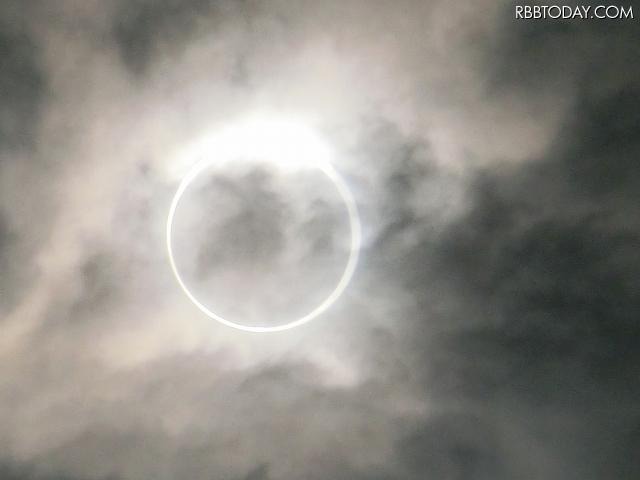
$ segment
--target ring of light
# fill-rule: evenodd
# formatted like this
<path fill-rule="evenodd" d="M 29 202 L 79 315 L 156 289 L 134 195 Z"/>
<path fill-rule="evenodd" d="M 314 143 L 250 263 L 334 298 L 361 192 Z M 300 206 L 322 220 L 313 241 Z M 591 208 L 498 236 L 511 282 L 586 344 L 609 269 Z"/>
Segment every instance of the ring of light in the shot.
<path fill-rule="evenodd" d="M 349 255 L 343 272 L 335 287 L 325 299 L 310 312 L 295 320 L 284 324 L 273 326 L 251 326 L 235 322 L 216 314 L 194 296 L 185 283 L 178 270 L 174 257 L 172 239 L 172 229 L 177 207 L 183 195 L 189 186 L 199 174 L 216 161 L 215 155 L 216 149 L 208 148 L 209 155 L 195 164 L 182 179 L 170 205 L 166 228 L 166 238 L 169 261 L 174 275 L 181 288 L 194 305 L 209 317 L 227 326 L 245 331 L 262 333 L 282 331 L 305 324 L 325 311 L 334 303 L 343 292 L 352 278 L 358 259 L 361 241 L 361 229 L 359 216 L 355 202 L 349 188 L 339 174 L 327 160 L 327 155 L 315 155 L 313 166 L 319 169 L 330 179 L 337 190 L 347 210 L 351 235 Z M 242 142 L 238 143 L 237 138 L 232 142 L 237 145 L 230 150 L 238 149 L 234 153 L 242 153 Z M 278 131 L 267 131 L 266 135 L 278 134 Z M 258 125 L 253 127 L 264 131 L 264 125 Z M 296 133 L 303 133 L 302 138 L 308 137 L 309 131 Z M 225 154 L 229 154 L 229 148 L 221 149 Z M 304 155 L 305 151 L 297 151 L 295 155 Z M 279 142 L 270 141 L 269 146 Z M 287 151 L 287 155 L 291 155 L 292 151 Z M 298 142 L 298 147 L 304 146 Z M 257 147 L 261 148 L 258 141 Z"/>

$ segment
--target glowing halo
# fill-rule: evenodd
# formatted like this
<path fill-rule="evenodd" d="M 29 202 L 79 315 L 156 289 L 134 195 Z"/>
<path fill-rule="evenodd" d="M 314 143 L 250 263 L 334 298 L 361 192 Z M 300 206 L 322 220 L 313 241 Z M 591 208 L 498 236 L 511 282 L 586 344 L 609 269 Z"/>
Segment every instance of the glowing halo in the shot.
<path fill-rule="evenodd" d="M 329 162 L 329 151 L 326 145 L 311 131 L 297 124 L 283 121 L 266 121 L 258 119 L 226 130 L 219 135 L 198 145 L 188 153 L 190 157 L 197 156 L 201 157 L 182 179 L 170 205 L 166 228 L 166 238 L 168 255 L 171 268 L 178 283 L 186 295 L 196 307 L 209 317 L 227 326 L 245 331 L 262 333 L 283 331 L 305 324 L 325 311 L 339 298 L 352 278 L 358 260 L 361 243 L 361 228 L 359 214 L 353 197 L 346 183 Z M 300 159 L 304 158 L 308 165 L 318 169 L 330 179 L 338 192 L 347 210 L 351 237 L 348 259 L 341 276 L 331 293 L 318 305 L 308 313 L 297 319 L 284 324 L 273 326 L 249 326 L 229 320 L 215 313 L 195 297 L 185 283 L 178 270 L 174 257 L 172 241 L 172 228 L 177 207 L 184 193 L 197 176 L 222 157 L 227 159 L 236 155 L 266 155 L 282 163 L 300 163 Z"/>

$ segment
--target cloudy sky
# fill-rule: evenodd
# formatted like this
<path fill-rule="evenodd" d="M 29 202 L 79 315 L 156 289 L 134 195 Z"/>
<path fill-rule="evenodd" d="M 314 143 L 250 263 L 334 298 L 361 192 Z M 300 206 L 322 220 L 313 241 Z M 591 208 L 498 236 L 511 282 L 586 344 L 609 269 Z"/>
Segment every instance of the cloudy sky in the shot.
<path fill-rule="evenodd" d="M 515 4 L 501 1 L 351 0 L 3 0 L 0 4 L 0 480 L 511 480 L 640 479 L 640 72 L 640 30 L 636 20 L 515 20 Z M 189 301 L 175 280 L 166 254 L 165 227 L 171 199 L 190 164 L 190 146 L 256 114 L 297 119 L 330 146 L 332 161 L 355 197 L 362 223 L 360 261 L 348 289 L 328 311 L 300 328 L 266 335 L 237 331 L 208 318 Z M 316 171 L 284 172 L 265 160 L 215 169 L 185 196 L 175 227 L 180 266 L 202 300 L 249 324 L 274 324 L 304 313 L 330 292 L 344 265 L 350 227 L 331 183 Z"/>

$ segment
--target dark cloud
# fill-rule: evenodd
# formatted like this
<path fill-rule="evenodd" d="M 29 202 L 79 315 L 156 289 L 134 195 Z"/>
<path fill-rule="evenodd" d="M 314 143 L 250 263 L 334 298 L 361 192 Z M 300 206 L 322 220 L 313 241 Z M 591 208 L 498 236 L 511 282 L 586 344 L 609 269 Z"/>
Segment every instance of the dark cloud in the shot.
<path fill-rule="evenodd" d="M 640 342 L 638 274 L 640 267 L 638 30 L 634 21 L 514 21 L 512 3 L 486 2 L 471 6 L 417 2 L 224 2 L 194 1 L 67 2 L 45 8 L 38 2 L 4 7 L 0 43 L 0 149 L 3 187 L 0 220 L 0 393 L 1 478 L 9 480 L 190 478 L 360 480 L 638 479 Z M 171 275 L 164 244 L 167 209 L 184 167 L 179 153 L 195 138 L 253 109 L 311 112 L 336 149 L 336 167 L 345 175 L 359 205 L 364 229 L 362 257 L 353 284 L 322 320 L 302 329 L 271 336 L 244 335 L 205 319 L 184 297 Z M 200 233 L 210 242 L 193 255 L 201 277 L 218 268 L 226 274 L 216 292 L 235 309 L 253 282 L 285 313 L 310 290 L 322 293 L 340 264 L 331 252 L 344 254 L 344 231 L 330 228 L 345 220 L 311 177 L 287 183 L 268 169 L 214 177 L 194 203 L 215 216 L 193 215 L 201 230 L 186 231 L 189 246 Z M 286 265 L 318 274 L 310 284 L 293 275 L 274 283 L 275 260 L 283 251 Z M 42 22 L 45 9 L 69 16 L 69 22 Z M 30 162 L 44 152 L 50 170 Z M 82 29 L 72 29 L 75 12 L 84 20 Z"/>
<path fill-rule="evenodd" d="M 40 121 L 40 109 L 46 94 L 46 76 L 41 64 L 40 51 L 36 42 L 31 34 L 20 21 L 12 21 L 8 20 L 1 23 L 2 27 L 0 35 L 0 95 L 2 99 L 0 109 L 0 149 L 10 149 L 29 146 L 33 145 Z"/>
<path fill-rule="evenodd" d="M 563 155 L 567 170 L 565 176 L 573 176 L 575 184 L 573 187 L 578 193 L 593 196 L 595 201 L 601 201 L 606 203 L 627 200 L 632 202 L 635 198 L 640 180 L 636 161 L 640 147 L 637 138 L 640 116 L 637 111 L 640 104 L 640 87 L 623 84 L 616 89 L 593 97 L 587 96 L 577 109 L 575 116 L 576 120 L 573 132 L 566 131 L 567 136 L 579 136 L 579 141 L 567 148 Z M 631 228 L 636 228 L 637 217 L 636 213 L 630 204 L 631 210 L 625 211 L 632 223 Z M 612 204 L 612 213 L 616 213 Z M 619 209 L 623 205 L 616 205 Z"/>
<path fill-rule="evenodd" d="M 167 0 L 158 1 L 136 0 L 131 2 L 120 2 L 114 17 L 113 31 L 122 60 L 131 71 L 136 74 L 143 74 L 159 55 L 173 54 L 178 55 L 191 36 L 196 35 L 202 26 L 201 22 L 205 18 L 211 19 L 221 3 L 214 0 L 191 0 L 187 1 Z"/>
<path fill-rule="evenodd" d="M 579 96 L 575 114 L 566 122 L 547 157 L 530 164 L 481 173 L 475 182 L 470 211 L 451 226 L 435 247 L 427 239 L 411 254 L 411 263 L 421 262 L 431 273 L 412 275 L 410 282 L 427 305 L 432 297 L 421 290 L 426 280 L 446 282 L 457 306 L 447 312 L 441 335 L 425 344 L 429 393 L 440 401 L 468 403 L 490 415 L 498 411 L 497 425 L 504 424 L 507 408 L 516 410 L 516 424 L 523 418 L 538 419 L 544 426 L 526 427 L 520 438 L 571 436 L 568 447 L 544 453 L 555 463 L 546 478 L 567 478 L 567 469 L 575 468 L 582 478 L 601 478 L 598 472 L 623 470 L 627 479 L 638 474 L 636 466 L 619 458 L 618 449 L 629 450 L 634 442 L 629 426 L 638 423 L 638 412 L 632 399 L 638 395 L 633 379 L 640 375 L 640 358 L 635 347 L 640 339 L 640 326 L 637 322 L 640 300 L 635 284 L 640 267 L 638 209 L 638 170 L 632 159 L 637 157 L 639 123 L 635 121 L 637 96 L 623 84 L 620 89 L 596 96 Z M 565 419 L 567 423 L 548 422 L 548 417 Z M 584 461 L 585 468 L 576 468 L 573 461 Z M 422 454 L 428 459 L 428 444 Z M 602 452 L 596 457 L 590 456 L 592 451 Z M 607 410 L 606 421 L 600 412 Z"/>
<path fill-rule="evenodd" d="M 436 478 L 444 480 L 489 479 L 501 479 L 512 478 L 508 471 L 506 451 L 500 446 L 499 436 L 480 420 L 468 414 L 445 414 L 431 419 L 398 444 L 398 455 L 407 467 L 410 478 Z"/>
<path fill-rule="evenodd" d="M 24 290 L 35 277 L 37 269 L 30 260 L 29 255 L 32 249 L 21 241 L 20 233 L 10 221 L 8 217 L 0 212 L 0 270 L 2 274 L 0 278 L 0 312 L 7 313 L 23 298 Z"/>
<path fill-rule="evenodd" d="M 202 245 L 197 257 L 197 277 L 207 277 L 213 267 L 223 267 L 231 264 L 246 263 L 250 265 L 269 263 L 281 249 L 285 241 L 284 230 L 287 219 L 291 214 L 286 203 L 278 194 L 268 171 L 257 169 L 246 174 L 239 180 L 215 180 L 207 184 L 203 190 L 204 195 L 213 199 L 207 210 L 213 218 L 221 205 L 215 199 L 224 196 L 229 197 L 240 204 L 237 212 L 220 225 L 213 225 L 207 228 L 205 235 L 207 242 Z"/>
<path fill-rule="evenodd" d="M 268 465 L 262 464 L 249 472 L 242 480 L 269 480 L 269 473 L 268 475 L 269 470 Z"/>
<path fill-rule="evenodd" d="M 571 96 L 574 90 L 585 90 L 591 93 L 595 90 L 606 90 L 609 86 L 636 85 L 638 51 L 632 47 L 639 39 L 640 34 L 632 22 L 623 22 L 613 19 L 577 22 L 568 19 L 551 22 L 513 22 L 514 6 L 502 10 L 501 19 L 493 37 L 486 44 L 486 49 L 483 54 L 487 76 L 491 89 L 515 89 L 525 97 L 534 97 L 541 94 L 562 95 Z M 585 2 L 594 8 L 599 3 Z M 631 6 L 636 2 L 630 2 L 625 6 Z"/>
<path fill-rule="evenodd" d="M 12 245 L 15 240 L 15 235 L 10 231 L 7 220 L 3 217 L 0 217 L 0 267 L 5 273 L 0 281 L 0 290 L 2 294 L 3 303 L 9 303 L 14 280 L 11 275 L 7 274 L 12 265 L 11 258 Z"/>
<path fill-rule="evenodd" d="M 2 273 L 0 280 L 0 310 L 5 315 L 22 297 L 22 292 L 34 278 L 35 269 L 31 261 L 36 239 L 25 237 L 15 218 L 16 205 L 6 200 L 17 184 L 8 179 L 9 175 L 7 169 L 20 168 L 19 162 L 37 165 L 33 157 L 42 120 L 43 107 L 48 96 L 48 79 L 43 64 L 42 53 L 37 36 L 33 32 L 27 20 L 33 6 L 20 7 L 19 2 L 8 1 L 0 9 L 0 176 L 6 179 L 0 187 L 5 194 L 0 200 L 0 269 Z"/>
<path fill-rule="evenodd" d="M 315 199 L 312 203 L 311 208 L 311 212 L 300 227 L 301 235 L 311 239 L 307 255 L 321 254 L 330 254 L 334 249 L 338 248 L 341 241 L 340 236 L 336 230 L 335 226 L 340 223 L 340 219 L 333 205 L 322 199 Z"/>
<path fill-rule="evenodd" d="M 70 476 L 63 474 L 43 474 L 24 466 L 17 466 L 6 463 L 0 464 L 0 478 L 3 480 L 85 480 L 80 478 Z M 115 478 L 104 479 L 107 480 L 115 480 Z"/>

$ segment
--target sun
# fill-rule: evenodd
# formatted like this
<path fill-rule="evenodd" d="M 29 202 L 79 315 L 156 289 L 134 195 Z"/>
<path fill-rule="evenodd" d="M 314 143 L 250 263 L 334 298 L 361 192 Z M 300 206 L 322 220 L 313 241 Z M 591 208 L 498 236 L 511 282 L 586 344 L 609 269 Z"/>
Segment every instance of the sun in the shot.
<path fill-rule="evenodd" d="M 249 332 L 262 333 L 283 331 L 300 326 L 317 317 L 331 307 L 342 294 L 351 280 L 357 264 L 361 245 L 361 226 L 359 214 L 352 194 L 347 184 L 332 164 L 332 151 L 326 141 L 315 131 L 303 123 L 283 118 L 257 116 L 227 127 L 195 144 L 187 150 L 186 159 L 191 165 L 179 184 L 170 204 L 166 227 L 166 240 L 169 263 L 177 282 L 190 301 L 204 314 L 226 326 Z M 195 179 L 209 167 L 214 164 L 218 166 L 242 158 L 267 158 L 280 168 L 305 169 L 317 169 L 331 181 L 348 215 L 350 235 L 349 253 L 342 273 L 334 288 L 325 299 L 309 312 L 292 321 L 278 325 L 246 325 L 217 314 L 194 295 L 181 275 L 174 257 L 173 226 L 177 208 L 184 194 Z"/>

